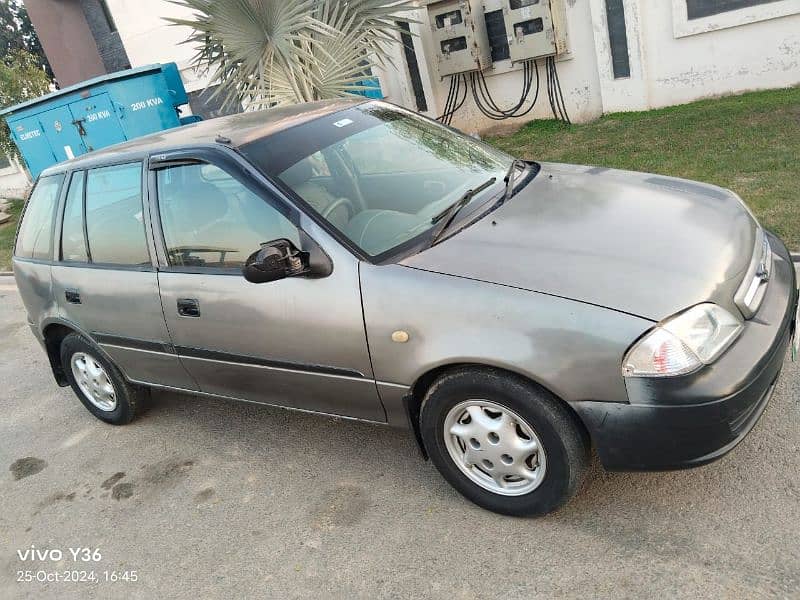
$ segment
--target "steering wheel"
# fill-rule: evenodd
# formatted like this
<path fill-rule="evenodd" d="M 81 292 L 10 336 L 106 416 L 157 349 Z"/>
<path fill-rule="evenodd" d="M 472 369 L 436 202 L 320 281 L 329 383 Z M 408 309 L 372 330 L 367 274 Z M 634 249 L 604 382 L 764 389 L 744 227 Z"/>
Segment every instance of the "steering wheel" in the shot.
<path fill-rule="evenodd" d="M 334 210 L 341 206 L 346 206 L 348 213 L 348 219 L 352 217 L 356 212 L 355 207 L 352 201 L 348 198 L 340 197 L 333 202 L 325 209 L 321 213 L 322 217 L 328 220 L 328 217 L 332 214 Z"/>
<path fill-rule="evenodd" d="M 337 178 L 342 178 L 350 194 L 354 197 L 355 201 L 359 206 L 358 210 L 351 209 L 351 217 L 357 212 L 366 211 L 368 207 L 364 197 L 356 174 L 356 170 L 348 154 L 342 149 L 341 144 L 322 151 L 325 158 L 332 170 L 336 172 Z"/>

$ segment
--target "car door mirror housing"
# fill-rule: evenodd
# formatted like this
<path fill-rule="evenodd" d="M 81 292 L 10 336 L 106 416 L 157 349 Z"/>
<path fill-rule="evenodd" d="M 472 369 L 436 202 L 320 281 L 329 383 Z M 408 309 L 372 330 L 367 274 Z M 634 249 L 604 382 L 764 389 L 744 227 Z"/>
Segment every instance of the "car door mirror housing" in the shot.
<path fill-rule="evenodd" d="M 308 255 L 308 277 L 321 278 L 329 276 L 333 271 L 333 264 L 331 259 L 325 251 L 321 248 L 317 242 L 301 229 L 298 230 L 301 245 Z"/>
<path fill-rule="evenodd" d="M 285 278 L 309 273 L 309 254 L 297 249 L 293 243 L 287 239 L 278 239 L 263 244 L 261 248 L 248 257 L 243 267 L 243 274 L 246 280 L 252 283 L 265 283 Z"/>

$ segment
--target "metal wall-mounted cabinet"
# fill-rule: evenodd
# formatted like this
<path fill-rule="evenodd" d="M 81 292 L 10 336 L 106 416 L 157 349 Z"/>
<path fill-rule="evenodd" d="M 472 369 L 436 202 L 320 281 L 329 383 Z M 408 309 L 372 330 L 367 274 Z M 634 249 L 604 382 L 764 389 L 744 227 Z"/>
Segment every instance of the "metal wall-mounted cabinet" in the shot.
<path fill-rule="evenodd" d="M 567 51 L 566 16 L 564 0 L 504 0 L 503 15 L 508 36 L 509 54 L 512 63 L 537 58 L 562 54 Z"/>
<path fill-rule="evenodd" d="M 89 80 L 58 91 L 2 110 L 0 115 L 5 117 L 13 138 L 33 177 L 49 166 L 85 153 L 141 136 L 177 126 L 197 119 L 192 117 L 180 118 L 178 107 L 189 101 L 175 62 L 126 70 Z"/>
<path fill-rule="evenodd" d="M 426 4 L 431 27 L 433 42 L 437 58 L 438 74 L 442 77 L 470 71 L 488 69 L 492 63 L 491 54 L 484 16 L 483 0 L 435 0 Z"/>

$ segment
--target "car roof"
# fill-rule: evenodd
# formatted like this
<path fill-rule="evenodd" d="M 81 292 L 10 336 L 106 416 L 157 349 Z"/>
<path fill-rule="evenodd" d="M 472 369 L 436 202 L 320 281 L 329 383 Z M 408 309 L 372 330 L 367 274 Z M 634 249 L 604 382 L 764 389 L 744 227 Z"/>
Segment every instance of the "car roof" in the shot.
<path fill-rule="evenodd" d="M 186 147 L 221 143 L 228 147 L 239 147 L 250 142 L 344 109 L 366 102 L 363 98 L 341 98 L 272 108 L 266 110 L 247 112 L 200 121 L 151 134 L 85 154 L 49 167 L 42 172 L 42 176 L 58 173 L 68 170 L 122 162 L 128 159 L 139 159 L 156 151 L 164 151 Z M 223 143 L 217 138 L 227 138 Z"/>

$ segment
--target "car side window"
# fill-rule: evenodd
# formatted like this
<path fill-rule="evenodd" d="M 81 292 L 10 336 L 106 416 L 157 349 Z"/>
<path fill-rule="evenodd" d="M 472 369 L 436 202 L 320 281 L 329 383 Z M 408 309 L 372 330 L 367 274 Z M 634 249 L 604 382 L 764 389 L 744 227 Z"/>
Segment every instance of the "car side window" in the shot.
<path fill-rule="evenodd" d="M 87 172 L 86 187 L 86 221 L 90 258 L 93 263 L 124 265 L 150 265 L 150 259 L 146 243 L 143 215 L 141 182 L 142 174 L 142 165 L 140 162 L 93 169 Z"/>
<path fill-rule="evenodd" d="M 169 265 L 177 267 L 225 268 L 241 268 L 245 260 L 265 242 L 286 238 L 299 246 L 299 233 L 295 226 L 282 214 L 228 173 L 210 163 L 170 167 L 157 171 L 158 205 Z"/>
<path fill-rule="evenodd" d="M 83 170 L 73 173 L 70 181 L 64 208 L 61 243 L 61 260 L 72 262 L 88 262 L 88 257 L 86 251 L 83 211 L 83 199 L 85 176 Z"/>
<path fill-rule="evenodd" d="M 64 174 L 41 177 L 33 190 L 27 204 L 19 231 L 15 249 L 15 256 L 22 258 L 29 258 L 45 260 L 52 260 L 54 222 L 56 205 L 58 201 L 58 194 Z"/>

